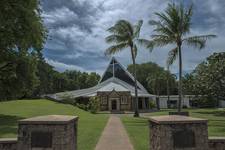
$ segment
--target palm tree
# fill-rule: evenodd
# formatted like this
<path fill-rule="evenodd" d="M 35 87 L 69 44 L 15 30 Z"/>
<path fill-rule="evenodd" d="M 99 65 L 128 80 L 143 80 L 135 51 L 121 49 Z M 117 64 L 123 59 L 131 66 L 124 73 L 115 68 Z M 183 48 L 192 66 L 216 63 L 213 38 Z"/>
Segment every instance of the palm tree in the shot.
<path fill-rule="evenodd" d="M 138 95 L 137 88 L 136 69 L 136 65 L 137 47 L 137 42 L 139 39 L 140 30 L 143 23 L 143 22 L 141 19 L 136 25 L 132 25 L 129 21 L 125 20 L 118 20 L 115 25 L 111 27 L 106 31 L 108 31 L 112 34 L 107 37 L 106 38 L 106 42 L 113 45 L 106 49 L 106 53 L 107 55 L 111 55 L 121 51 L 127 48 L 131 49 L 130 50 L 133 64 L 133 70 L 135 85 L 135 103 L 134 101 L 135 106 L 135 110 L 134 117 L 139 117 L 138 106 Z"/>
<path fill-rule="evenodd" d="M 192 4 L 189 8 L 185 8 L 182 4 L 178 5 L 174 4 L 169 4 L 164 13 L 155 13 L 159 20 L 151 20 L 150 19 L 149 24 L 155 26 L 154 30 L 155 34 L 151 36 L 152 40 L 148 43 L 147 47 L 151 48 L 156 47 L 162 47 L 170 44 L 174 44 L 175 46 L 174 48 L 170 50 L 168 56 L 167 65 L 172 65 L 173 63 L 176 59 L 178 56 L 179 64 L 179 83 L 178 87 L 179 89 L 179 93 L 178 112 L 182 111 L 181 110 L 182 92 L 182 79 L 181 81 L 182 75 L 182 45 L 185 44 L 200 49 L 204 48 L 207 40 L 216 37 L 215 35 L 203 35 L 187 36 L 190 32 L 191 25 L 191 20 L 193 12 L 193 6 Z"/>

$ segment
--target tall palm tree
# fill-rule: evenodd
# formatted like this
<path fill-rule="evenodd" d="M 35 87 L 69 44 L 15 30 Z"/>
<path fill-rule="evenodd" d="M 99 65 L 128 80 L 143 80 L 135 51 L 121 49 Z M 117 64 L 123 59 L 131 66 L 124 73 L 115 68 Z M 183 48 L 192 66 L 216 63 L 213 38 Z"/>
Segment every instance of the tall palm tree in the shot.
<path fill-rule="evenodd" d="M 106 49 L 106 53 L 107 55 L 111 55 L 121 51 L 127 48 L 131 49 L 130 50 L 133 64 L 133 70 L 135 85 L 135 103 L 134 101 L 135 106 L 135 110 L 134 117 L 139 117 L 138 104 L 138 95 L 137 88 L 136 69 L 136 65 L 137 47 L 137 42 L 139 39 L 140 30 L 143 23 L 143 22 L 141 19 L 136 25 L 132 25 L 129 21 L 125 20 L 118 20 L 115 25 L 111 27 L 106 31 L 108 31 L 112 34 L 107 37 L 106 38 L 106 42 L 113 45 Z"/>
<path fill-rule="evenodd" d="M 158 20 L 151 20 L 150 19 L 149 24 L 155 26 L 154 30 L 155 34 L 151 36 L 152 38 L 151 42 L 148 43 L 147 47 L 151 48 L 156 47 L 162 47 L 170 44 L 174 44 L 175 46 L 174 48 L 169 51 L 167 63 L 169 65 L 173 64 L 173 63 L 176 59 L 178 56 L 179 64 L 179 83 L 178 87 L 179 89 L 179 93 L 178 112 L 182 111 L 181 110 L 182 92 L 182 79 L 181 81 L 182 75 L 182 45 L 185 44 L 200 49 L 204 48 L 207 40 L 216 37 L 215 35 L 202 35 L 188 36 L 188 34 L 190 34 L 191 25 L 191 20 L 193 13 L 193 5 L 192 5 L 188 8 L 184 8 L 183 4 L 177 5 L 173 3 L 174 4 L 169 4 L 164 13 L 155 13 L 155 14 L 158 18 Z"/>

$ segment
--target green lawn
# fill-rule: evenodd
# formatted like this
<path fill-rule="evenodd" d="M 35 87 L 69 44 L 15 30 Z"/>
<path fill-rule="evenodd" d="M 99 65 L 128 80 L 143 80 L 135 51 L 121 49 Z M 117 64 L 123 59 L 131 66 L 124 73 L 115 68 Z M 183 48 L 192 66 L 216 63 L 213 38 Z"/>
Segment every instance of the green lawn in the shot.
<path fill-rule="evenodd" d="M 144 118 L 135 118 L 127 116 L 122 116 L 122 120 L 129 135 L 130 139 L 134 146 L 136 150 L 147 150 L 149 146 L 149 136 L 148 119 Z M 209 136 L 225 136 L 225 110 L 211 109 L 189 109 L 190 115 L 194 117 L 209 119 L 208 125 L 208 128 Z M 159 112 L 149 113 L 148 112 L 147 116 L 167 115 L 170 110 L 163 110 Z"/>
<path fill-rule="evenodd" d="M 63 115 L 75 115 L 79 116 L 78 127 L 78 150 L 93 150 L 101 134 L 101 133 L 105 126 L 108 118 L 108 115 L 102 114 L 95 115 L 80 109 L 71 105 L 57 103 L 52 101 L 44 100 L 19 100 L 17 101 L 1 102 L 0 105 L 0 138 L 7 137 L 16 137 L 17 131 L 17 122 L 18 120 L 30 117 L 42 115 L 48 115 L 52 114 Z"/>

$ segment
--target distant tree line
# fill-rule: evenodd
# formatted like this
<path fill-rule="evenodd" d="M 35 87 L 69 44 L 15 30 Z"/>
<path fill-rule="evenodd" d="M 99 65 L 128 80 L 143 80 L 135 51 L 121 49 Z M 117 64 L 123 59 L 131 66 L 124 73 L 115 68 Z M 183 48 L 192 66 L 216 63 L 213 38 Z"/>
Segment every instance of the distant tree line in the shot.
<path fill-rule="evenodd" d="M 35 55 L 30 54 L 26 56 L 18 56 L 13 59 L 8 58 L 7 61 L 10 62 L 16 59 L 16 63 L 11 66 L 6 66 L 0 70 L 0 99 L 3 100 L 16 99 L 31 98 L 35 98 L 39 97 L 44 94 L 61 92 L 65 91 L 81 89 L 91 87 L 97 84 L 100 77 L 97 73 L 90 73 L 78 71 L 75 70 L 62 72 L 62 73 L 57 71 L 43 59 L 39 58 Z M 0 59 L 5 58 L 5 55 L 0 55 Z"/>

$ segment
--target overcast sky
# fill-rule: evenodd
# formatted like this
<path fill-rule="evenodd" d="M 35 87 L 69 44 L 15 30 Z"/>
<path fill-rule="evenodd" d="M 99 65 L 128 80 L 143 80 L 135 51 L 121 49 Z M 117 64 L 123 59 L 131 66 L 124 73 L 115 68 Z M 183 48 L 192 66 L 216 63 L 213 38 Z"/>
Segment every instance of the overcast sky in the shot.
<path fill-rule="evenodd" d="M 141 32 L 141 37 L 149 39 L 153 29 L 147 22 L 151 19 L 155 19 L 154 12 L 162 12 L 171 0 L 42 0 L 42 15 L 45 24 L 49 32 L 49 37 L 46 43 L 44 51 L 44 55 L 48 63 L 54 66 L 56 70 L 60 71 L 77 69 L 78 70 L 91 72 L 92 71 L 102 74 L 104 70 L 109 62 L 109 58 L 104 55 L 104 51 L 109 45 L 105 43 L 105 37 L 109 34 L 105 31 L 119 19 L 126 19 L 135 24 L 138 20 L 143 19 L 144 23 Z M 199 51 L 190 47 L 183 47 L 183 58 L 184 70 L 187 71 L 193 70 L 199 63 L 214 52 L 225 51 L 225 0 L 193 0 L 194 6 L 194 10 L 191 34 L 216 34 L 218 37 L 208 43 L 205 49 Z M 164 48 L 157 48 L 151 53 L 142 47 L 139 48 L 137 59 L 137 63 L 151 61 L 155 62 L 161 66 L 165 67 L 168 51 L 173 47 L 172 45 Z M 130 51 L 128 49 L 116 55 L 116 58 L 125 66 L 131 63 Z M 177 62 L 175 62 L 171 69 L 173 73 L 178 72 Z M 189 5 L 192 0 L 185 0 L 185 5 Z"/>

